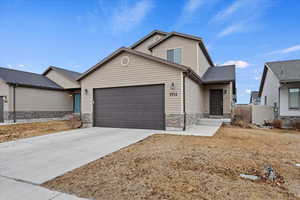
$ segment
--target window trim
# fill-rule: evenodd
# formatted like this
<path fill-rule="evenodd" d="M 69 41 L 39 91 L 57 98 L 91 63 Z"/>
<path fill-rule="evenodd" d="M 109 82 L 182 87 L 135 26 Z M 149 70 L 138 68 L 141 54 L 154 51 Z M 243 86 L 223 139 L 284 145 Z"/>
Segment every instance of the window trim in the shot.
<path fill-rule="evenodd" d="M 289 110 L 299 110 L 300 108 L 300 87 L 289 87 L 288 90 L 288 106 Z M 291 107 L 290 102 L 290 97 L 291 99 L 290 94 L 290 89 L 298 89 L 299 90 L 298 93 L 298 107 Z"/>
<path fill-rule="evenodd" d="M 171 62 L 172 61 L 167 60 L 168 54 L 168 50 L 182 49 L 181 50 L 181 56 L 180 60 L 181 62 L 180 63 L 172 62 L 178 64 L 182 64 L 183 58 L 183 48 L 181 47 L 173 47 L 171 48 L 166 48 L 165 53 L 166 53 L 166 57 L 165 57 L 167 61 Z"/>

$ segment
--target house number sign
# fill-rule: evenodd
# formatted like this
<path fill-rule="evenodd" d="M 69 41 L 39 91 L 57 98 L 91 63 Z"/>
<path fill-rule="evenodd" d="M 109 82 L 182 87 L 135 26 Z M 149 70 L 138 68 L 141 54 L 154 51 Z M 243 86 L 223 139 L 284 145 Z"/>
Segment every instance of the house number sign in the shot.
<path fill-rule="evenodd" d="M 174 82 L 172 82 L 170 86 L 170 91 L 169 95 L 170 97 L 174 97 L 177 96 L 177 92 L 175 91 L 176 89 Z"/>

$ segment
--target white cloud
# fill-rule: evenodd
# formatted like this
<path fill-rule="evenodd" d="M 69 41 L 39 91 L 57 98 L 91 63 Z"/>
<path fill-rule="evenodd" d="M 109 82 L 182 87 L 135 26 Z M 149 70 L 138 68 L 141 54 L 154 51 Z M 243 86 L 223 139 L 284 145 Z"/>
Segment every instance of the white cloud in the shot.
<path fill-rule="evenodd" d="M 234 2 L 228 7 L 223 10 L 219 11 L 216 15 L 212 20 L 213 21 L 223 20 L 228 17 L 235 13 L 236 12 L 241 8 L 245 6 L 252 1 L 246 0 L 238 0 Z"/>
<path fill-rule="evenodd" d="M 286 54 L 298 51 L 300 51 L 300 45 L 294 45 L 296 46 L 292 46 L 287 48 L 274 51 L 268 53 L 265 55 L 269 55 L 282 54 Z"/>
<path fill-rule="evenodd" d="M 184 7 L 184 12 L 193 12 L 199 8 L 205 1 L 203 0 L 188 0 Z"/>
<path fill-rule="evenodd" d="M 259 27 L 262 22 L 261 17 L 265 12 L 266 9 L 271 6 L 274 1 L 270 0 L 235 0 L 232 4 L 217 13 L 210 21 L 213 22 L 221 22 L 226 23 L 226 26 L 216 35 L 220 38 L 234 33 L 243 32 L 248 32 Z"/>
<path fill-rule="evenodd" d="M 245 91 L 247 94 L 251 94 L 251 90 L 250 89 L 246 89 Z"/>
<path fill-rule="evenodd" d="M 250 64 L 248 62 L 240 60 L 228 60 L 230 61 L 226 61 L 226 62 L 222 64 L 225 65 L 236 65 L 237 68 L 245 68 L 249 66 Z"/>
<path fill-rule="evenodd" d="M 151 0 L 142 0 L 130 6 L 126 5 L 122 6 L 115 10 L 115 11 L 112 16 L 112 24 L 111 22 L 113 32 L 126 31 L 128 31 L 133 28 L 140 24 L 144 19 L 148 13 L 149 13 L 153 6 L 153 4 Z"/>
<path fill-rule="evenodd" d="M 259 76 L 255 76 L 254 79 L 256 80 L 260 80 L 262 78 Z"/>
<path fill-rule="evenodd" d="M 223 37 L 229 35 L 233 33 L 245 31 L 244 26 L 244 24 L 242 23 L 236 23 L 238 24 L 233 24 L 226 27 L 221 31 L 217 34 L 217 37 L 220 37 L 218 38 Z"/>
<path fill-rule="evenodd" d="M 174 29 L 178 29 L 185 24 L 190 23 L 194 23 L 199 21 L 199 19 L 197 19 L 193 20 L 194 17 L 198 18 L 198 15 L 202 13 L 200 12 L 195 12 L 197 11 L 204 6 L 206 6 L 206 9 L 208 9 L 208 7 L 216 4 L 219 0 L 186 0 L 182 10 L 174 26 Z"/>
<path fill-rule="evenodd" d="M 86 15 L 81 16 L 77 16 L 77 22 L 83 24 L 87 23 L 90 32 L 96 32 L 100 29 L 107 31 L 114 34 L 118 33 L 127 32 L 135 28 L 143 22 L 154 6 L 153 0 L 143 0 L 137 1 L 133 3 L 128 3 L 132 1 L 110 1 L 98 0 L 98 6 L 87 12 Z"/>

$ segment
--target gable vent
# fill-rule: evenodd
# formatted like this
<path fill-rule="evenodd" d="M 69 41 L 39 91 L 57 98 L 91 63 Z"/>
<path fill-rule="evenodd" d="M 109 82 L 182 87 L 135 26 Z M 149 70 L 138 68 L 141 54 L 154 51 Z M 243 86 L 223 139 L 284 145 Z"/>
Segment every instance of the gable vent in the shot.
<path fill-rule="evenodd" d="M 124 66 L 128 66 L 130 61 L 130 60 L 128 56 L 123 56 L 121 59 L 121 65 Z"/>

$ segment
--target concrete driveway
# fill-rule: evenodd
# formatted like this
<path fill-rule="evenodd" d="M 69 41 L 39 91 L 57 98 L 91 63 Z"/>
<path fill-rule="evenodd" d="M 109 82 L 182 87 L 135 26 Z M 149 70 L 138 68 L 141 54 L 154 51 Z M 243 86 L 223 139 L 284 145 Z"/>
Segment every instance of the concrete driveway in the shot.
<path fill-rule="evenodd" d="M 0 176 L 8 178 L 22 181 L 34 184 L 40 184 L 45 182 L 72 170 L 129 145 L 145 138 L 158 131 L 149 130 L 131 129 L 105 128 L 95 128 L 80 129 L 41 136 L 34 137 L 0 144 Z"/>

